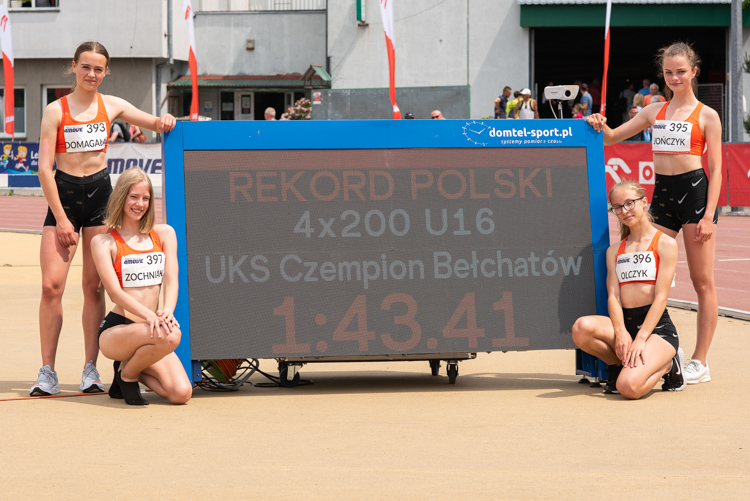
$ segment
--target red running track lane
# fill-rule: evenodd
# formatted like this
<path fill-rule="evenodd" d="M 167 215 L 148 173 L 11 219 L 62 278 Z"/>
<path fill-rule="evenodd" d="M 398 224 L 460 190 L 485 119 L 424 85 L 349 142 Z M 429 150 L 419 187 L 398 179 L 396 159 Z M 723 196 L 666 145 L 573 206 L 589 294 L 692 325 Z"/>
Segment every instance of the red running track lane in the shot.
<path fill-rule="evenodd" d="M 750 217 L 734 216 L 720 216 L 717 232 L 717 242 L 715 268 L 715 277 L 720 307 L 750 311 Z M 23 231 L 40 231 L 47 211 L 47 205 L 44 197 L 22 196 L 0 196 L 0 230 Z M 676 284 L 669 297 L 678 300 L 697 302 L 697 298 L 690 280 L 681 233 L 677 238 L 679 249 Z M 618 241 L 617 219 L 610 213 L 610 242 Z M 162 199 L 156 199 L 156 222 L 162 222 Z"/>
<path fill-rule="evenodd" d="M 41 232 L 42 227 L 47 211 L 47 205 L 45 197 L 25 196 L 0 196 L 0 231 L 6 230 L 19 231 L 30 231 Z M 162 220 L 162 199 L 156 199 L 156 222 L 161 224 Z"/>
<path fill-rule="evenodd" d="M 730 308 L 745 311 L 750 311 L 750 217 L 736 216 L 720 216 L 716 234 L 717 240 L 715 262 L 715 280 L 719 306 L 725 308 Z M 681 231 L 677 237 L 678 249 L 678 261 L 676 274 L 675 285 L 670 294 L 670 298 L 686 301 L 697 302 L 697 297 L 691 282 L 684 249 L 683 235 Z M 610 241 L 614 243 L 619 240 L 618 221 L 611 213 L 609 217 L 610 227 Z"/>

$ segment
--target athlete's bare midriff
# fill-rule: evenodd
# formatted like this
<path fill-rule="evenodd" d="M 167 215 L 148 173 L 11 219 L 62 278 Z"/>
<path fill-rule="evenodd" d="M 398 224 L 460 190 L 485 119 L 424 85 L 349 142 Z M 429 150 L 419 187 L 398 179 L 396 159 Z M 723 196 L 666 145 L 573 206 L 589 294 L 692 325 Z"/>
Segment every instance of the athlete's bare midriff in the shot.
<path fill-rule="evenodd" d="M 149 285 L 151 286 L 137 287 L 132 287 L 124 288 L 123 291 L 144 306 L 150 310 L 156 312 L 159 305 L 160 285 Z M 112 311 L 136 322 L 142 322 L 144 319 L 126 310 L 119 305 L 115 305 Z"/>
<path fill-rule="evenodd" d="M 672 176 L 687 173 L 702 168 L 702 157 L 697 155 L 687 154 L 653 154 L 654 168 L 656 174 Z"/>
<path fill-rule="evenodd" d="M 55 160 L 57 165 L 57 169 L 72 176 L 81 177 L 92 175 L 106 168 L 106 153 L 101 151 L 94 151 L 96 152 L 55 153 Z"/>

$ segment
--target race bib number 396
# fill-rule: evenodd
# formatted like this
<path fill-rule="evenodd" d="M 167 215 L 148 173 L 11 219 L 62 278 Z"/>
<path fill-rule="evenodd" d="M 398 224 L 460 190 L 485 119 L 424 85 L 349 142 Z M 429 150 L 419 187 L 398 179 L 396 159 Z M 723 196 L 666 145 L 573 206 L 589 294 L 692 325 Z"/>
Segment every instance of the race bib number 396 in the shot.
<path fill-rule="evenodd" d="M 107 143 L 108 133 L 106 122 L 93 123 L 74 125 L 66 125 L 63 129 L 65 143 L 67 152 L 77 152 L 96 151 L 104 149 Z"/>

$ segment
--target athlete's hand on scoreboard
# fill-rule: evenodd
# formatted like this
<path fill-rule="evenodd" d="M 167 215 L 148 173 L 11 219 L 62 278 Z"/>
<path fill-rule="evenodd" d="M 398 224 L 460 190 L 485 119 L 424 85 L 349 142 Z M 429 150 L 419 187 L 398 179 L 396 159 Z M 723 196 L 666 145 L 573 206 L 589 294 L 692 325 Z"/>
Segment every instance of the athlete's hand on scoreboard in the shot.
<path fill-rule="evenodd" d="M 176 124 L 176 120 L 171 114 L 167 113 L 159 118 L 157 125 L 159 132 L 168 132 L 172 130 Z"/>
<path fill-rule="evenodd" d="M 598 113 L 589 116 L 585 118 L 588 124 L 592 126 L 597 132 L 602 132 L 603 128 L 607 121 L 606 117 L 605 117 Z"/>

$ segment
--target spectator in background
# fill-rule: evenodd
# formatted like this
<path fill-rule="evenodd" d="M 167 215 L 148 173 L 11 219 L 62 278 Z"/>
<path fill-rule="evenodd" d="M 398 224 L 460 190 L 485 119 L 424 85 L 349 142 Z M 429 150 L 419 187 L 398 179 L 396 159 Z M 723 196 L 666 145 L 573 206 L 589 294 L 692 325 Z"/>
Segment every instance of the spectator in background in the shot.
<path fill-rule="evenodd" d="M 645 79 L 641 82 L 643 83 L 643 87 L 638 91 L 638 93 L 644 96 L 644 99 L 649 93 L 650 95 L 650 81 L 649 79 Z"/>
<path fill-rule="evenodd" d="M 494 100 L 495 108 L 495 119 L 506 119 L 507 115 L 506 108 L 508 104 L 508 100 L 511 94 L 512 90 L 509 86 L 505 86 L 502 93 L 499 97 Z"/>
<path fill-rule="evenodd" d="M 405 114 L 404 119 L 415 119 L 415 117 L 413 113 L 409 112 Z"/>
<path fill-rule="evenodd" d="M 431 113 L 431 119 L 445 119 L 440 110 L 433 110 Z"/>
<path fill-rule="evenodd" d="M 137 126 L 130 124 L 129 130 L 131 138 L 131 142 L 143 143 L 146 142 L 146 137 L 142 130 Z"/>
<path fill-rule="evenodd" d="M 625 86 L 619 95 L 618 100 L 623 117 L 623 122 L 628 121 L 628 116 L 629 110 L 633 105 L 633 100 L 636 93 L 633 88 L 633 83 L 629 79 L 625 79 Z"/>
<path fill-rule="evenodd" d="M 633 136 L 622 141 L 626 142 L 641 142 L 645 141 L 644 135 L 644 131 L 641 131 Z M 633 119 L 637 115 L 639 111 L 636 106 L 631 106 L 628 110 L 628 121 Z"/>
<path fill-rule="evenodd" d="M 644 97 L 641 93 L 636 93 L 634 96 L 633 101 L 633 105 L 637 108 L 639 113 L 641 111 L 644 105 Z"/>
<path fill-rule="evenodd" d="M 663 95 L 659 91 L 658 83 L 651 84 L 649 89 L 650 91 L 649 95 L 645 96 L 644 99 L 645 107 L 652 103 L 663 101 Z"/>
<path fill-rule="evenodd" d="M 520 91 L 520 98 L 516 102 L 510 116 L 519 119 L 537 119 L 539 118 L 537 102 L 533 99 L 531 99 L 531 92 L 529 88 L 525 88 Z"/>
<path fill-rule="evenodd" d="M 589 93 L 592 98 L 592 102 L 591 113 L 598 113 L 600 109 L 601 101 L 601 94 L 600 83 L 598 79 L 594 79 L 589 89 Z"/>
<path fill-rule="evenodd" d="M 264 119 L 267 120 L 276 120 L 276 112 L 274 108 L 270 107 L 269 107 L 265 110 L 264 115 Z"/>
<path fill-rule="evenodd" d="M 113 121 L 110 130 L 110 134 L 107 141 L 109 143 L 115 143 L 130 142 L 130 135 L 126 125 L 118 121 Z"/>
<path fill-rule="evenodd" d="M 573 118 L 583 118 L 583 111 L 582 106 L 579 102 L 574 105 L 573 112 Z"/>
<path fill-rule="evenodd" d="M 520 98 L 520 91 L 514 91 L 513 93 L 514 99 L 509 101 L 507 105 L 506 106 L 506 117 L 510 119 L 514 118 L 516 117 L 512 116 L 512 111 L 515 107 L 517 103 L 517 102 Z"/>
<path fill-rule="evenodd" d="M 586 83 L 582 83 L 580 87 L 581 92 L 581 96 L 580 103 L 583 109 L 583 113 L 584 117 L 590 116 L 592 114 L 593 102 L 593 98 L 589 92 L 589 88 Z"/>

